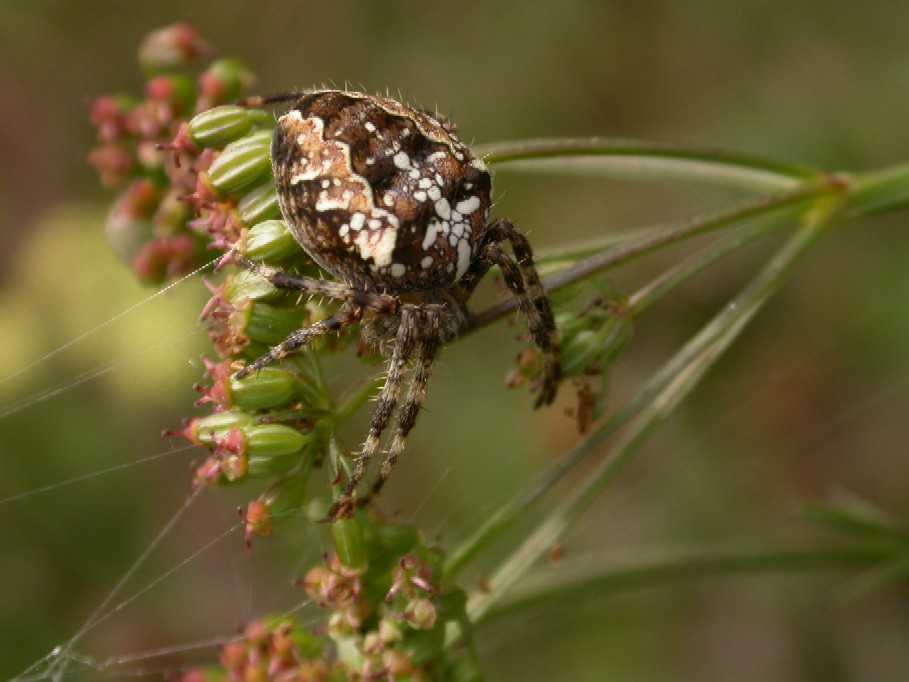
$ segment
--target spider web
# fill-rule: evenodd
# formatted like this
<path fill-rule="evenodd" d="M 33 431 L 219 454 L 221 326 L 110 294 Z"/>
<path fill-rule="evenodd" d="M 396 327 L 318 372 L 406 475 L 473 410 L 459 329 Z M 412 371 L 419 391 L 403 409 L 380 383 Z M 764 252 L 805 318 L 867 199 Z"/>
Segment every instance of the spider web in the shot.
<path fill-rule="evenodd" d="M 297 590 L 273 590 L 259 559 L 270 552 L 266 543 L 256 543 L 250 552 L 243 544 L 243 527 L 231 512 L 232 505 L 215 502 L 217 509 L 201 509 L 219 497 L 198 492 L 168 500 L 141 541 L 133 559 L 115 572 L 95 602 L 81 604 L 81 623 L 25 669 L 3 672 L 17 682 L 40 680 L 158 678 L 216 660 L 218 646 L 236 638 L 236 627 L 263 613 L 303 614 L 306 625 L 319 622 L 310 600 Z M 636 498 L 646 499 L 675 475 L 690 453 L 684 451 L 644 469 L 566 536 L 565 543 L 586 546 L 591 535 L 607 533 L 611 542 L 634 544 L 641 526 Z M 136 451 L 122 454 L 120 463 L 109 466 L 90 465 L 82 472 L 0 494 L 0 510 L 7 525 L 16 523 L 17 506 L 25 502 L 52 498 L 64 491 L 162 463 L 179 472 L 171 479 L 174 489 L 188 481 L 188 447 L 171 447 L 147 454 Z M 27 414 L 54 410 L 56 401 L 86 388 L 110 374 L 123 374 L 159 353 L 167 356 L 181 339 L 201 332 L 200 325 L 166 332 L 145 346 L 72 375 L 0 408 L 0 421 L 11 423 Z M 909 379 L 905 372 L 877 385 L 872 395 L 858 394 L 841 401 L 840 407 L 805 429 L 785 435 L 775 448 L 790 456 L 822 448 L 830 430 L 842 431 L 898 399 L 905 400 Z M 174 599 L 181 602 L 185 610 L 212 610 L 215 634 L 196 637 L 180 632 L 175 643 L 145 647 L 135 641 L 118 639 L 117 630 L 130 629 L 130 620 L 158 610 L 158 603 Z M 234 590 L 213 590 L 221 602 L 212 608 L 212 593 L 168 593 L 181 574 L 201 565 L 210 570 L 209 556 L 224 551 L 232 568 L 211 577 L 211 582 L 232 583 Z M 30 363 L 0 383 L 25 376 L 99 334 L 116 333 L 115 323 L 131 323 L 126 317 L 162 295 L 160 291 Z M 465 513 L 464 504 L 453 504 L 426 534 L 462 537 L 496 506 L 493 499 Z M 777 386 L 824 357 L 794 357 L 761 374 L 751 370 L 732 380 L 732 391 L 758 380 L 768 396 Z M 285 547 L 275 552 L 283 562 L 284 586 L 319 560 L 322 548 L 316 535 L 305 539 L 308 550 L 291 553 Z M 522 616 L 522 638 L 546 638 L 569 622 L 538 606 Z M 743 412 L 758 409 L 763 399 L 760 391 L 714 416 L 700 430 L 704 441 L 734 424 Z M 484 659 L 493 660 L 515 643 L 512 628 L 494 628 L 477 639 Z M 460 468 L 454 463 L 426 488 L 423 499 L 407 516 L 417 518 L 425 504 L 444 488 L 449 473 Z M 754 462 L 734 463 L 731 459 L 717 474 L 733 485 L 741 467 Z M 62 519 L 80 515 L 80 508 L 64 507 L 53 511 Z M 831 338 L 817 348 L 833 351 L 836 341 Z M 710 388 L 722 390 L 725 379 L 712 379 Z M 101 653 L 110 642 L 120 653 Z M 689 444 L 685 450 L 697 449 L 699 442 Z M 158 423 L 156 430 L 174 425 Z M 163 553 L 165 557 L 154 564 L 153 559 Z M 180 363 L 179 356 L 167 360 Z"/>
<path fill-rule="evenodd" d="M 258 574 L 262 555 L 267 561 L 269 552 L 261 540 L 248 550 L 244 541 L 244 525 L 231 506 L 200 488 L 182 496 L 166 495 L 168 507 L 153 514 L 158 527 L 148 527 L 148 535 L 136 545 L 141 549 L 111 578 L 94 605 L 87 604 L 81 624 L 56 645 L 20 671 L 3 668 L 0 678 L 17 682 L 136 678 L 161 678 L 217 661 L 217 647 L 236 639 L 241 625 L 263 614 L 295 615 L 302 612 L 302 624 L 315 626 L 318 620 L 309 598 L 298 589 L 290 589 L 291 580 L 305 572 L 326 550 L 315 536 L 306 538 L 299 553 L 286 563 L 283 587 L 275 596 L 267 595 Z M 131 620 L 142 620 L 143 610 L 159 610 L 155 603 L 173 598 L 167 590 L 185 591 L 179 577 L 201 564 L 206 571 L 219 561 L 210 555 L 227 556 L 234 570 L 211 579 L 234 585 L 234 595 L 214 613 L 233 613 L 215 625 L 218 634 L 150 648 L 126 644 L 126 653 L 98 654 L 107 641 L 117 641 L 117 630 L 131 627 Z M 121 462 L 84 471 L 34 486 L 0 492 L 0 511 L 10 523 L 15 523 L 19 505 L 36 503 L 53 507 L 55 497 L 70 489 L 86 504 L 104 505 L 103 497 L 87 501 L 78 488 L 164 465 L 170 473 L 170 485 L 177 490 L 189 488 L 191 458 L 200 459 L 200 449 L 190 445 L 172 445 L 151 454 L 122 453 Z M 0 407 L 0 423 L 11 425 L 24 416 L 54 410 L 56 401 L 89 389 L 109 375 L 129 373 L 138 365 L 149 362 L 179 362 L 172 353 L 186 339 L 203 334 L 200 322 L 180 330 L 163 330 L 147 344 L 43 387 Z M 0 386 L 23 378 L 103 334 L 118 334 L 118 324 L 134 324 L 139 311 L 189 282 L 195 282 L 208 265 L 182 278 L 0 379 Z M 210 609 L 209 599 L 231 589 L 223 588 L 193 594 L 184 607 L 190 612 Z M 69 523 L 79 516 L 80 508 L 57 507 L 51 513 Z M 426 492 L 427 500 L 445 479 L 444 474 Z M 157 431 L 173 424 L 158 424 Z M 90 451 L 92 443 L 82 445 Z"/>

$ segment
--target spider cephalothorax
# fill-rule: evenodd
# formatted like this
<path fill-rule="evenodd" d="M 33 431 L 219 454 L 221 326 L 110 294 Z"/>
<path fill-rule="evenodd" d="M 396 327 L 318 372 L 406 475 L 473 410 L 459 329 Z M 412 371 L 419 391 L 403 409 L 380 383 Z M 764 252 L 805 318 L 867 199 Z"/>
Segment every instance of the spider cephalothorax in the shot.
<path fill-rule="evenodd" d="M 341 498 L 330 510 L 331 518 L 345 517 L 379 491 L 403 448 L 421 406 L 432 365 L 441 346 L 453 338 L 468 318 L 465 302 L 491 266 L 498 266 L 528 323 L 533 340 L 542 351 L 544 367 L 538 404 L 548 404 L 554 399 L 560 376 L 559 343 L 552 312 L 536 271 L 529 243 L 506 219 L 488 222 L 491 199 L 491 177 L 484 163 L 456 138 L 453 124 L 442 118 L 383 97 L 339 90 L 316 90 L 247 100 L 254 105 L 293 100 L 295 104 L 279 118 L 272 141 L 271 154 L 280 208 L 290 231 L 313 260 L 338 281 L 326 281 L 272 271 L 239 256 L 238 263 L 279 287 L 345 301 L 337 314 L 298 331 L 236 374 L 241 378 L 303 346 L 316 337 L 361 322 L 365 340 L 390 349 L 388 372 L 363 448 Z M 395 411 L 410 359 L 415 359 L 412 381 L 398 415 L 397 430 L 369 494 L 356 499 L 355 492 Z M 511 244 L 514 258 L 501 249 L 506 241 Z"/>

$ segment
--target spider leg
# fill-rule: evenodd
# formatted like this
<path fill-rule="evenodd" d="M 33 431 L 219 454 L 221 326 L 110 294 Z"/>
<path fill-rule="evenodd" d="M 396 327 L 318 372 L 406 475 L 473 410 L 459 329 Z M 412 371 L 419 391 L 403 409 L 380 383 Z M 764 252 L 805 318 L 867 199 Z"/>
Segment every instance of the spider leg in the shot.
<path fill-rule="evenodd" d="M 286 339 L 236 373 L 236 378 L 241 379 L 246 376 L 289 355 L 319 337 L 332 332 L 338 332 L 358 321 L 362 315 L 362 309 L 354 305 L 346 304 L 336 313 L 314 324 L 291 333 Z"/>
<path fill-rule="evenodd" d="M 313 91 L 289 91 L 291 92 L 276 93 L 263 96 L 251 96 L 234 101 L 237 106 L 250 107 L 259 107 L 271 104 L 298 100 L 304 96 L 311 93 Z"/>
<path fill-rule="evenodd" d="M 463 299 L 470 294 L 492 265 L 498 265 L 502 272 L 505 283 L 514 296 L 519 309 L 526 319 L 531 336 L 543 354 L 544 370 L 543 385 L 536 405 L 549 404 L 554 400 L 561 377 L 560 344 L 557 329 L 551 307 L 533 261 L 532 249 L 527 239 L 507 219 L 499 219 L 488 226 L 483 247 L 479 256 L 457 285 L 462 291 L 456 294 Z M 500 245 L 506 241 L 511 244 L 514 254 L 514 259 L 507 255 Z"/>
<path fill-rule="evenodd" d="M 442 345 L 442 327 L 441 320 L 445 310 L 440 304 L 425 307 L 425 323 L 419 326 L 427 332 L 421 336 L 418 359 L 411 384 L 405 401 L 400 410 L 397 430 L 388 452 L 372 485 L 370 495 L 363 499 L 364 504 L 369 498 L 378 494 L 389 476 L 400 455 L 404 451 L 408 435 L 415 424 L 425 396 L 432 365 Z"/>
<path fill-rule="evenodd" d="M 253 274 L 266 280 L 279 289 L 299 292 L 339 300 L 345 300 L 383 315 L 394 315 L 400 305 L 398 299 L 394 296 L 357 289 L 341 282 L 288 274 L 254 262 L 242 256 L 236 255 L 235 262 Z"/>
<path fill-rule="evenodd" d="M 354 492 L 365 474 L 370 461 L 378 449 L 381 436 L 387 427 L 398 400 L 408 361 L 413 353 L 417 338 L 417 320 L 418 312 L 414 305 L 403 305 L 400 311 L 401 319 L 396 335 L 396 342 L 389 362 L 386 381 L 380 394 L 378 404 L 372 416 L 369 432 L 363 446 L 361 453 L 356 461 L 354 471 L 347 483 L 340 498 L 334 502 L 328 513 L 329 519 L 349 518 L 358 504 L 354 499 Z"/>

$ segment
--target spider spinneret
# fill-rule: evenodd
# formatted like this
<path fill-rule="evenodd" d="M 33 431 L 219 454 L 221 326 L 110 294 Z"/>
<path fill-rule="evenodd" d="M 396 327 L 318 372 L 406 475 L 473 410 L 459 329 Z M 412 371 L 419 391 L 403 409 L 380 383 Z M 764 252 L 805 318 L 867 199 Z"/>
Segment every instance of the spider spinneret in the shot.
<path fill-rule="evenodd" d="M 451 121 L 386 98 L 342 90 L 314 90 L 244 100 L 246 106 L 293 101 L 293 106 L 280 117 L 272 138 L 271 156 L 281 213 L 291 232 L 310 257 L 337 281 L 327 281 L 277 272 L 238 256 L 237 264 L 269 280 L 275 287 L 342 300 L 339 312 L 297 332 L 237 373 L 240 378 L 292 353 L 319 336 L 338 331 L 360 321 L 362 337 L 373 346 L 391 346 L 387 377 L 359 457 L 341 496 L 328 513 L 331 518 L 345 518 L 379 492 L 402 451 L 422 404 L 433 362 L 442 346 L 454 338 L 470 316 L 465 303 L 489 268 L 497 265 L 527 322 L 533 340 L 542 352 L 544 368 L 537 405 L 553 401 L 560 378 L 559 341 L 553 314 L 534 265 L 532 251 L 526 238 L 505 219 L 488 222 L 491 199 L 491 176 L 485 164 L 458 139 Z M 397 429 L 368 495 L 356 497 L 355 492 L 396 410 L 410 360 L 415 360 L 412 380 L 398 414 Z M 502 249 L 503 242 L 511 243 L 513 257 Z"/>

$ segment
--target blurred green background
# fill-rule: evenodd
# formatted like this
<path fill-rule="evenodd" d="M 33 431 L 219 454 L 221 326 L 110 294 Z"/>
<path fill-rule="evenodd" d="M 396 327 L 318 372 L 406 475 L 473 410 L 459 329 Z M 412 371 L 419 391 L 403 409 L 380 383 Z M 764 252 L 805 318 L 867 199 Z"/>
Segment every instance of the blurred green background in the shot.
<path fill-rule="evenodd" d="M 468 142 L 558 136 L 636 137 L 744 151 L 833 170 L 861 170 L 909 160 L 909 4 L 877 2 L 423 2 L 41 2 L 6 0 L 0 6 L 0 551 L 0 680 L 16 675 L 76 632 L 187 498 L 191 462 L 202 459 L 159 436 L 191 413 L 206 333 L 195 321 L 206 295 L 197 279 L 153 301 L 49 359 L 42 356 L 128 309 L 147 295 L 108 251 L 102 231 L 107 201 L 84 157 L 93 142 L 84 104 L 90 96 L 142 87 L 134 50 L 148 30 L 187 18 L 225 54 L 243 56 L 258 74 L 260 93 L 334 82 L 394 94 L 451 116 Z M 702 386 L 566 539 L 563 550 L 571 559 L 663 549 L 794 543 L 815 531 L 791 516 L 796 504 L 845 489 L 909 519 L 909 215 L 898 215 L 834 232 L 815 250 Z M 837 599 L 851 583 L 844 573 L 714 578 L 678 586 L 562 600 L 487 623 L 475 635 L 489 680 L 906 680 L 909 676 L 909 595 L 904 584 L 852 602 Z M 504 378 L 519 348 L 517 329 L 501 323 L 448 349 L 439 363 L 420 424 L 382 502 L 451 547 L 522 483 L 575 442 L 569 389 L 553 409 L 533 413 L 528 395 L 504 388 Z M 229 634 L 254 615 L 291 609 L 306 596 L 289 585 L 328 547 L 326 539 L 302 523 L 246 550 L 237 531 L 211 544 L 236 524 L 235 506 L 258 492 L 252 488 L 201 497 L 113 602 L 140 595 L 86 636 L 76 649 L 100 660 L 176 645 L 190 650 L 125 666 L 127 673 L 213 658 L 213 649 L 191 644 Z M 683 216 L 738 198 L 714 191 L 503 171 L 496 176 L 497 214 L 510 216 L 540 249 Z M 626 395 L 740 287 L 769 251 L 765 244 L 720 265 L 647 314 L 613 378 L 614 401 Z M 616 272 L 615 282 L 628 290 L 679 257 L 676 251 Z M 489 553 L 487 568 L 522 534 L 519 528 Z M 9 499 L 61 481 L 72 483 L 48 492 Z M 338 368 L 351 377 L 360 367 L 348 356 Z M 105 469 L 160 456 L 110 474 Z"/>

